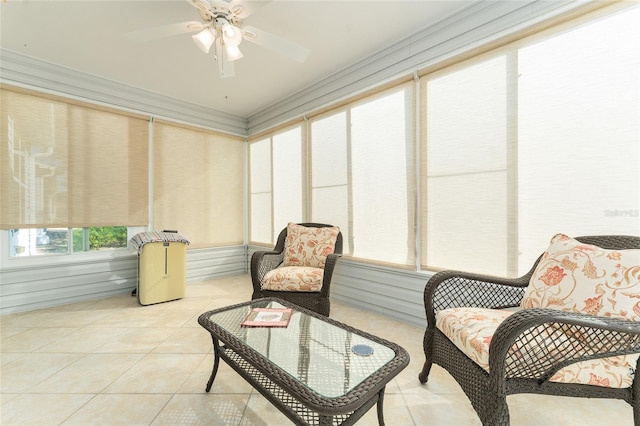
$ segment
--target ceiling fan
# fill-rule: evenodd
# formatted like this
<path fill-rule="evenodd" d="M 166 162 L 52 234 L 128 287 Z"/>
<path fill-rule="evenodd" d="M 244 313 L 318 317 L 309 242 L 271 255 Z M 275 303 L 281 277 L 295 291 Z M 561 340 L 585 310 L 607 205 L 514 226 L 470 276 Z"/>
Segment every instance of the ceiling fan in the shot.
<path fill-rule="evenodd" d="M 214 58 L 218 63 L 219 77 L 233 77 L 235 73 L 234 61 L 240 59 L 244 56 L 239 48 L 240 43 L 245 40 L 279 53 L 298 62 L 304 62 L 310 53 L 308 49 L 278 36 L 251 26 L 244 25 L 244 20 L 257 8 L 269 2 L 251 2 L 251 6 L 235 1 L 197 0 L 185 0 L 198 10 L 202 21 L 192 21 L 145 29 L 128 33 L 129 38 L 140 41 L 145 41 L 197 31 L 192 37 L 195 44 L 205 53 L 209 53 L 213 45 Z"/>

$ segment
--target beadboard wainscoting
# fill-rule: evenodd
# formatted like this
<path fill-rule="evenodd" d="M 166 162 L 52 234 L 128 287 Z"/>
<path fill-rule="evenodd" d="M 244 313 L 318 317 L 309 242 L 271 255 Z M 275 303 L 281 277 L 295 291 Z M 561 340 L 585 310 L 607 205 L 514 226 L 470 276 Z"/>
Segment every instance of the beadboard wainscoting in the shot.
<path fill-rule="evenodd" d="M 62 260 L 54 264 L 21 266 L 10 266 L 0 270 L 0 314 L 6 314 L 37 309 L 88 300 L 98 299 L 129 292 L 136 288 L 137 274 L 137 255 L 111 257 L 87 261 L 74 261 Z M 217 248 L 208 248 L 187 250 L 187 285 L 192 282 L 199 282 L 227 276 L 246 274 L 246 247 L 241 245 Z"/>
<path fill-rule="evenodd" d="M 424 287 L 431 274 L 420 272 L 397 269 L 343 259 L 338 260 L 332 279 L 331 292 L 331 299 L 366 310 L 372 311 L 408 324 L 420 327 L 426 327 L 426 317 L 423 298 Z"/>

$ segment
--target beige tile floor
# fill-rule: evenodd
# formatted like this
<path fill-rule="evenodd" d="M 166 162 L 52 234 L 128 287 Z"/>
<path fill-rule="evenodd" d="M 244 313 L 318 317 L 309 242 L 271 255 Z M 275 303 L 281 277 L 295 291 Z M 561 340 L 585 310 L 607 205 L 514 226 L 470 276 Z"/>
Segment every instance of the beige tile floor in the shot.
<path fill-rule="evenodd" d="M 211 337 L 197 322 L 198 315 L 206 311 L 250 299 L 250 279 L 246 275 L 187 285 L 187 298 L 176 301 L 143 307 L 133 297 L 126 295 L 0 317 L 0 425 L 286 425 L 292 423 L 223 362 L 210 394 L 203 391 L 213 362 Z M 387 386 L 384 408 L 386 423 L 391 426 L 428 425 L 479 425 L 479 421 L 462 391 L 449 375 L 437 366 L 433 367 L 428 385 L 421 385 L 417 378 L 423 362 L 422 329 L 333 301 L 331 317 L 402 345 L 411 355 L 410 365 Z M 631 407 L 622 401 L 550 397 L 533 395 L 508 396 L 513 425 L 629 425 L 633 424 Z M 375 409 L 371 409 L 358 425 L 377 425 Z"/>

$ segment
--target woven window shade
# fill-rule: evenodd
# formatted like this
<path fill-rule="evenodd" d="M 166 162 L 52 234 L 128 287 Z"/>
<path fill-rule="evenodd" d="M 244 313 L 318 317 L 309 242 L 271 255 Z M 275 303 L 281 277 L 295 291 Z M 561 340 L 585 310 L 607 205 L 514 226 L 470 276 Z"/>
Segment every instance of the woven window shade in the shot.
<path fill-rule="evenodd" d="M 40 96 L 4 88 L 0 92 L 2 99 L 2 136 L 0 152 L 0 167 L 2 203 L 0 210 L 0 229 L 24 228 L 111 226 L 142 226 L 148 223 L 148 120 L 57 98 Z"/>
<path fill-rule="evenodd" d="M 640 234 L 640 56 L 640 7 L 620 4 L 611 10 L 601 10 L 509 44 L 486 54 L 423 77 L 421 83 L 423 136 L 421 166 L 421 269 L 460 269 L 512 277 L 524 274 L 555 233 L 561 232 L 572 236 L 606 234 Z"/>
<path fill-rule="evenodd" d="M 506 274 L 507 196 L 506 178 L 507 171 L 506 60 L 504 56 L 497 56 L 427 80 L 423 85 L 426 102 L 423 111 L 426 115 L 424 130 L 426 145 L 422 151 L 423 189 L 421 216 L 422 222 L 422 263 L 452 269 L 456 267 L 486 272 L 496 271 Z M 480 251 L 464 235 L 490 243 L 490 248 Z"/>
<path fill-rule="evenodd" d="M 243 224 L 244 220 L 243 205 L 244 148 L 241 138 L 229 136 L 193 128 L 189 128 L 165 122 L 155 122 L 154 127 L 154 229 L 177 229 L 190 240 L 190 248 L 209 247 L 243 244 Z"/>
<path fill-rule="evenodd" d="M 272 206 L 272 184 L 271 171 L 272 165 L 271 154 L 271 136 L 250 142 L 249 156 L 250 166 L 250 239 L 252 243 L 259 243 L 272 244 L 274 234 L 272 219 L 273 215 Z"/>
<path fill-rule="evenodd" d="M 415 173 L 414 84 L 409 82 L 359 100 L 330 114 L 325 114 L 311 119 L 311 217 L 314 222 L 323 222 L 340 226 L 345 243 L 344 253 L 353 257 L 377 263 L 401 266 L 415 266 Z"/>
<path fill-rule="evenodd" d="M 250 196 L 251 210 L 250 239 L 253 244 L 274 244 L 281 230 L 286 227 L 289 222 L 303 222 L 305 199 L 304 193 L 305 177 L 305 166 L 303 150 L 303 126 L 299 122 L 288 127 L 280 127 L 267 136 L 263 135 L 259 138 L 250 141 Z"/>
<path fill-rule="evenodd" d="M 303 221 L 303 179 L 302 130 L 300 125 L 291 129 L 275 134 L 272 139 L 273 145 L 272 149 L 273 161 L 273 240 L 274 244 L 281 230 L 286 227 L 289 222 L 299 223 Z"/>

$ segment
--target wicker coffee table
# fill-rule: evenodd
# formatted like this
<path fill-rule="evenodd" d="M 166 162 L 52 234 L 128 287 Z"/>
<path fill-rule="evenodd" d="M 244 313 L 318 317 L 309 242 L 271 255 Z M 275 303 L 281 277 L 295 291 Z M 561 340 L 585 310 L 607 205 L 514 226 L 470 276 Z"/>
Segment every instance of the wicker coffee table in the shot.
<path fill-rule="evenodd" d="M 279 299 L 265 298 L 210 311 L 201 315 L 197 322 L 211 333 L 214 349 L 214 363 L 212 372 L 205 390 L 210 392 L 221 358 L 275 406 L 297 425 L 352 425 L 377 403 L 378 424 L 383 425 L 383 398 L 386 384 L 409 364 L 409 355 L 403 348 L 393 343 Z M 294 311 L 288 327 L 242 327 L 241 323 L 253 308 L 277 308 L 292 307 Z"/>

